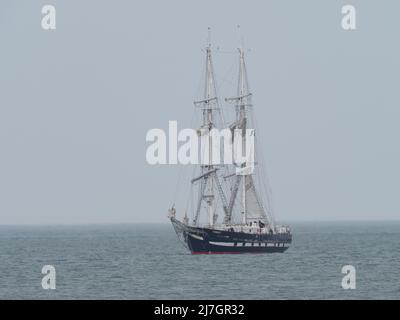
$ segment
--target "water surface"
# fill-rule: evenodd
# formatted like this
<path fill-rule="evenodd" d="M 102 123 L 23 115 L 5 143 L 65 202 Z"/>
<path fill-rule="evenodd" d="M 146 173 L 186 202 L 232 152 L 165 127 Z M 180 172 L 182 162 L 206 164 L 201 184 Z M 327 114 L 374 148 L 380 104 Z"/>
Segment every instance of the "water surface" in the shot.
<path fill-rule="evenodd" d="M 76 226 L 0 226 L 0 298 L 7 299 L 229 299 L 400 299 L 400 222 L 351 222 L 317 223 L 292 223 L 294 242 L 291 248 L 283 254 L 219 255 L 190 255 L 179 242 L 171 226 L 167 224 L 88 225 Z M 41 267 L 48 264 L 56 266 L 56 290 L 43 290 L 41 286 Z M 356 290 L 344 290 L 341 286 L 342 276 L 341 267 L 348 264 L 356 266 Z"/>

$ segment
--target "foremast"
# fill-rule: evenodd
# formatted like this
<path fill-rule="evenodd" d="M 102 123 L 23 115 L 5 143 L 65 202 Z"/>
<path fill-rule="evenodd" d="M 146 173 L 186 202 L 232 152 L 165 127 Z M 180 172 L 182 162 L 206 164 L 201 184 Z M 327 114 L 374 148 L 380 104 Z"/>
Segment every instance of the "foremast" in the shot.
<path fill-rule="evenodd" d="M 208 223 L 211 228 L 214 225 L 218 216 L 215 207 L 215 184 L 219 182 L 216 174 L 216 170 L 213 164 L 213 144 L 211 131 L 214 127 L 214 111 L 218 109 L 218 102 L 214 72 L 211 51 L 211 46 L 209 43 L 206 49 L 206 65 L 205 76 L 204 95 L 202 100 L 194 102 L 195 106 L 200 107 L 202 111 L 202 124 L 198 132 L 201 140 L 207 142 L 203 145 L 209 150 L 204 149 L 200 150 L 202 159 L 201 163 L 201 175 L 191 181 L 193 183 L 200 180 L 200 188 L 196 211 L 193 222 L 194 226 L 198 224 L 202 204 L 205 200 L 207 207 L 208 219 Z"/>

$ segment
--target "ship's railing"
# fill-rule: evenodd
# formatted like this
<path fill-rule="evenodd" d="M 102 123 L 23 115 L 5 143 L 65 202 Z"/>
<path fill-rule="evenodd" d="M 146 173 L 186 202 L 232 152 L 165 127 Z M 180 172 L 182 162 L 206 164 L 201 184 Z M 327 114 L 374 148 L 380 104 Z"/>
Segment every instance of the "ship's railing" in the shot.
<path fill-rule="evenodd" d="M 240 232 L 252 234 L 266 234 L 271 233 L 271 229 L 269 227 L 265 227 L 261 228 L 257 226 L 251 226 L 239 224 L 240 225 L 228 225 L 218 226 L 214 226 L 214 230 L 215 229 L 223 231 L 227 231 Z"/>
<path fill-rule="evenodd" d="M 281 225 L 283 226 L 278 225 L 280 226 L 276 226 L 276 233 L 280 234 L 284 234 L 292 232 L 290 231 L 290 227 L 288 226 Z"/>

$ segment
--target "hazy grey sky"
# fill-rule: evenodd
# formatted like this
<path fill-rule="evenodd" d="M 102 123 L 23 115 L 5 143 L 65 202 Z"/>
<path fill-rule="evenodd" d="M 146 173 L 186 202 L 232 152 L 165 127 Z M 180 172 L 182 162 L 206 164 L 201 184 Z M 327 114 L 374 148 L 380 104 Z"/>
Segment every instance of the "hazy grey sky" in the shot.
<path fill-rule="evenodd" d="M 19 1 L 9 0 L 0 2 L 0 224 L 41 223 L 166 222 L 166 210 L 173 200 L 179 168 L 175 166 L 150 166 L 145 162 L 146 132 L 152 128 L 167 128 L 168 120 L 176 120 L 184 126 L 190 123 L 204 60 L 202 49 L 207 36 L 207 27 L 212 27 L 213 44 L 231 52 L 239 45 L 236 27 L 240 23 L 246 45 L 253 50 L 247 56 L 249 79 L 253 93 L 263 151 L 272 188 L 276 215 L 282 220 L 395 219 L 400 218 L 400 149 L 400 88 L 399 1 L 296 1 L 221 1 L 77 1 Z M 237 55 L 220 53 L 213 56 L 222 95 L 230 95 L 235 89 Z M 352 3 L 357 8 L 357 30 L 348 32 L 341 28 L 341 6 Z M 44 32 L 41 27 L 41 9 L 44 4 L 54 4 L 57 11 L 57 30 Z"/>

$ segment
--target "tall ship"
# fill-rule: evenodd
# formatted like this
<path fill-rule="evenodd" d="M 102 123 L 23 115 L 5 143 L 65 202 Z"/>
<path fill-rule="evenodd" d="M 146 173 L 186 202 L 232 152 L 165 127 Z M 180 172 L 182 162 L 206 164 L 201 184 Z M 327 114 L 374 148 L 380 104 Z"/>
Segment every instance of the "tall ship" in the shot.
<path fill-rule="evenodd" d="M 205 50 L 206 57 L 204 87 L 204 96 L 194 103 L 196 112 L 200 113 L 201 120 L 196 133 L 203 139 L 208 139 L 209 152 L 206 161 L 194 166 L 191 180 L 185 182 L 185 188 L 190 190 L 187 208 L 179 213 L 174 203 L 169 210 L 168 216 L 179 239 L 192 254 L 243 253 L 266 253 L 283 252 L 288 249 L 292 241 L 292 235 L 289 226 L 276 224 L 272 209 L 270 189 L 266 173 L 263 168 L 263 162 L 259 147 L 256 125 L 252 101 L 252 94 L 249 89 L 245 60 L 245 52 L 243 48 L 238 48 L 239 62 L 239 70 L 237 92 L 233 97 L 222 99 L 218 97 L 213 65 L 211 45 L 209 43 Z M 213 146 L 213 140 L 212 129 L 230 129 L 232 138 L 237 131 L 242 132 L 240 144 L 243 152 L 249 144 L 249 135 L 243 133 L 251 131 L 254 143 L 253 156 L 240 163 L 234 161 L 230 163 L 216 163 L 211 160 L 215 153 Z M 226 122 L 220 99 L 225 107 L 232 112 L 232 121 Z"/>

